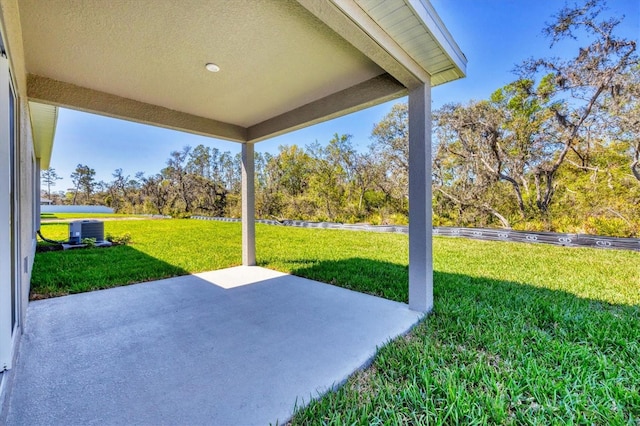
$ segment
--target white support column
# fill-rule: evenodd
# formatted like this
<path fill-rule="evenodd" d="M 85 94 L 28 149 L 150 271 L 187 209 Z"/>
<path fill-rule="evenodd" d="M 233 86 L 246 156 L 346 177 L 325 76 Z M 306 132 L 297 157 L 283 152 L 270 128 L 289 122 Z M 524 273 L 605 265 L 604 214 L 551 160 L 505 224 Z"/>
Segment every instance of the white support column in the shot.
<path fill-rule="evenodd" d="M 253 143 L 243 143 L 242 146 L 242 238 L 242 261 L 244 266 L 253 266 L 256 264 L 255 245 L 255 193 L 254 182 L 255 178 L 254 173 L 255 168 L 254 147 Z"/>
<path fill-rule="evenodd" d="M 432 195 L 431 184 L 432 180 L 431 161 L 431 88 L 429 83 L 409 91 L 409 308 L 416 311 L 427 312 L 433 308 L 433 274 L 432 251 Z"/>

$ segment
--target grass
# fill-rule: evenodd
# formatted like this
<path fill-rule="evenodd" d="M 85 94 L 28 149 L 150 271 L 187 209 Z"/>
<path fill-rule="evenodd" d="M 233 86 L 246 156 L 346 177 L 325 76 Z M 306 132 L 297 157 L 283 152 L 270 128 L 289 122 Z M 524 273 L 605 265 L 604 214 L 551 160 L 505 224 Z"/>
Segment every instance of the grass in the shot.
<path fill-rule="evenodd" d="M 344 386 L 295 413 L 292 424 L 602 424 L 640 425 L 640 253 L 442 238 L 434 238 L 434 311 L 409 334 L 390 343 L 380 350 L 369 369 L 356 373 Z M 81 291 L 240 264 L 240 224 L 191 220 L 105 221 L 105 231 L 114 234 L 131 233 L 132 246 L 37 254 L 33 276 L 33 291 L 46 295 Z M 407 302 L 407 237 L 402 235 L 315 229 L 302 229 L 257 225 L 258 264 L 403 302 Z M 66 225 L 46 224 L 42 230 L 49 238 L 64 238 Z"/>
<path fill-rule="evenodd" d="M 241 251 L 239 229 L 235 224 L 221 223 L 213 230 L 209 222 L 190 220 L 120 220 L 116 221 L 105 221 L 105 235 L 119 236 L 129 233 L 133 241 L 129 245 L 101 248 L 37 253 L 32 276 L 32 299 L 83 292 L 203 271 L 223 268 L 241 263 Z M 68 223 L 43 223 L 41 229 L 46 239 L 63 240 L 68 237 Z"/>

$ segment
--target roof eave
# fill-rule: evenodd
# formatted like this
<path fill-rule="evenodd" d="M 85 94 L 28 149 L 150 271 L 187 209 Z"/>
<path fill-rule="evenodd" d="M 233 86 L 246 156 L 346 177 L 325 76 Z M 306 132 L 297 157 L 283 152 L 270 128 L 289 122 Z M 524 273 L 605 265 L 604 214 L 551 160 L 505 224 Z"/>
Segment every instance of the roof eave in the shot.
<path fill-rule="evenodd" d="M 427 49 L 427 39 L 431 37 L 448 63 L 443 69 L 429 70 L 429 64 L 421 63 L 416 52 L 410 50 L 393 36 L 392 28 L 372 16 L 360 0 L 331 0 L 327 3 L 310 0 L 298 0 L 306 8 L 371 59 L 409 89 L 421 84 L 427 83 L 434 86 L 465 77 L 467 60 L 433 7 L 428 0 L 393 0 L 393 2 L 406 6 L 424 27 L 425 47 Z M 351 25 L 346 25 L 335 12 L 339 10 L 342 16 L 350 21 Z"/>
<path fill-rule="evenodd" d="M 447 70 L 441 72 L 432 77 L 442 74 L 444 78 L 436 84 L 443 84 L 466 76 L 467 59 L 462 51 L 429 1 L 425 0 L 403 0 L 424 23 L 431 34 L 441 47 L 444 52 L 452 63 L 452 67 Z M 456 73 L 455 74 L 448 72 L 452 70 Z M 443 75 L 450 74 L 447 76 Z"/>
<path fill-rule="evenodd" d="M 40 161 L 40 168 L 44 170 L 50 167 L 51 157 L 55 135 L 58 113 L 58 108 L 55 106 L 29 101 L 29 105 L 33 140 L 35 155 Z"/>

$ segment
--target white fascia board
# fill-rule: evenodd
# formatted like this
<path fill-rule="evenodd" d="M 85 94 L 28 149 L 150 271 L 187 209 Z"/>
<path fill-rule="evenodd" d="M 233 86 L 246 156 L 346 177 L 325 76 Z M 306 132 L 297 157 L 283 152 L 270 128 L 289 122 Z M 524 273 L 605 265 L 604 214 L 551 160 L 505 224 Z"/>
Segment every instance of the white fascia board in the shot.
<path fill-rule="evenodd" d="M 425 25 L 427 30 L 433 37 L 453 63 L 464 76 L 466 76 L 467 59 L 451 35 L 431 4 L 428 0 L 404 0 L 405 2 L 421 20 Z"/>

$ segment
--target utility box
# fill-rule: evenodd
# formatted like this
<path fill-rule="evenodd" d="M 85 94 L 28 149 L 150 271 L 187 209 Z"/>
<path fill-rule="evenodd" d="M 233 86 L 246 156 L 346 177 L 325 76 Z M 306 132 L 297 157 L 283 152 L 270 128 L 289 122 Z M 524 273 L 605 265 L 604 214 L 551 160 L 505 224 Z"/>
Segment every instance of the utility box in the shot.
<path fill-rule="evenodd" d="M 96 242 L 100 242 L 104 241 L 104 222 L 97 220 L 77 220 L 69 223 L 69 244 L 80 244 L 84 238 L 92 238 L 96 240 Z"/>

